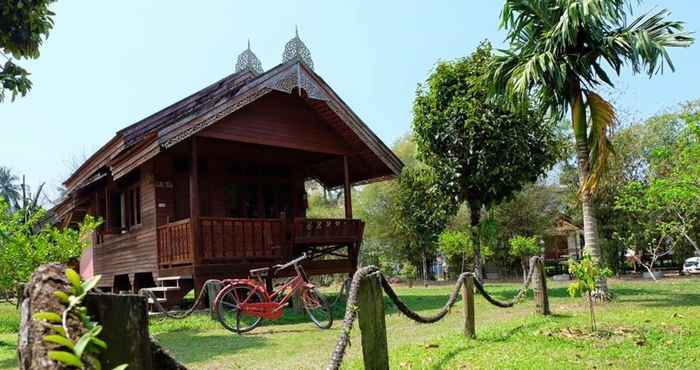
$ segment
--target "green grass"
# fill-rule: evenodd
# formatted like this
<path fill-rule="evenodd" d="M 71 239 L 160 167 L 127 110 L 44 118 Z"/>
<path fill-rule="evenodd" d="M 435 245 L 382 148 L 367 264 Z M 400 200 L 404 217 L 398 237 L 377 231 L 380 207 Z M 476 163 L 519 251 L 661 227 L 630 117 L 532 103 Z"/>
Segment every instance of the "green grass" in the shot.
<path fill-rule="evenodd" d="M 477 340 L 466 339 L 460 334 L 463 326 L 461 302 L 441 323 L 426 325 L 417 324 L 398 314 L 393 306 L 387 303 L 387 322 L 391 369 L 592 369 L 647 369 L 700 368 L 700 279 L 667 279 L 656 283 L 645 281 L 610 281 L 616 297 L 615 302 L 597 307 L 600 335 L 588 334 L 588 313 L 582 299 L 567 297 L 566 284 L 550 282 L 550 304 L 555 315 L 546 318 L 534 314 L 534 305 L 531 299 L 511 309 L 502 309 L 491 306 L 480 297 L 476 298 Z M 335 312 L 336 322 L 331 330 L 319 330 L 302 315 L 287 314 L 282 320 L 265 324 L 248 334 L 236 335 L 225 330 L 206 315 L 199 314 L 180 321 L 165 319 L 152 320 L 151 333 L 180 360 L 193 369 L 315 369 L 324 368 L 335 345 L 344 308 L 338 307 Z M 412 308 L 426 314 L 439 310 L 451 290 L 451 286 L 398 288 L 398 293 Z M 0 369 L 17 368 L 14 363 L 17 323 L 17 314 L 13 306 L 0 305 Z M 349 370 L 362 368 L 359 330 L 356 324 L 352 334 L 352 343 L 344 364 Z M 518 284 L 490 284 L 486 288 L 502 299 L 514 296 Z"/>

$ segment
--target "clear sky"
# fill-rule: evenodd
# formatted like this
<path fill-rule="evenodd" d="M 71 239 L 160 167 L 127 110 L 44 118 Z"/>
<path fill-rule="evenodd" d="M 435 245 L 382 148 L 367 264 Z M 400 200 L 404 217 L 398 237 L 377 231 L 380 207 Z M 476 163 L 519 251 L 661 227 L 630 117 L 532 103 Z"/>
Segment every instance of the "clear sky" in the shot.
<path fill-rule="evenodd" d="M 298 23 L 300 35 L 311 51 L 317 71 L 375 132 L 388 144 L 410 130 L 412 102 L 417 84 L 424 80 L 436 61 L 464 56 L 474 50 L 481 40 L 489 39 L 497 46 L 502 46 L 504 33 L 497 28 L 502 0 L 452 1 L 290 1 L 79 1 L 59 0 L 53 7 L 56 14 L 55 27 L 42 49 L 39 60 L 21 63 L 31 70 L 34 87 L 27 97 L 0 104 L 0 166 L 9 166 L 17 175 L 26 174 L 33 187 L 43 181 L 52 190 L 69 174 L 73 162 L 84 159 L 113 136 L 116 131 L 184 97 L 233 72 L 236 57 L 245 47 L 248 38 L 266 70 L 280 63 L 284 45 L 293 36 L 294 26 Z M 624 74 L 618 86 L 622 92 L 618 100 L 623 109 L 644 117 L 700 96 L 700 48 L 700 44 L 690 48 L 670 51 L 678 71 L 653 78 Z M 685 21 L 689 30 L 700 31 L 700 14 L 697 0 L 647 0 L 638 10 L 666 7 L 673 11 L 673 18 Z"/>

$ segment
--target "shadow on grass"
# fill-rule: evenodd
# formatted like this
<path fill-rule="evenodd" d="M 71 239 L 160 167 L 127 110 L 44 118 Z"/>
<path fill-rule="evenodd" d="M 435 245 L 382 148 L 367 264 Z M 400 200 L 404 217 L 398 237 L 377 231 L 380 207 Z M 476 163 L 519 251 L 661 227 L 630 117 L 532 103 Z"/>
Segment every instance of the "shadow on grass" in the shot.
<path fill-rule="evenodd" d="M 169 351 L 174 354 L 175 358 L 182 362 L 187 363 L 209 361 L 221 355 L 229 356 L 238 352 L 243 351 L 249 348 L 258 347 L 267 345 L 267 339 L 259 336 L 226 334 L 202 335 L 202 331 L 194 329 L 193 330 L 174 332 L 167 332 L 155 335 L 156 339 L 167 347 Z"/>
<path fill-rule="evenodd" d="M 482 334 L 480 337 L 477 332 L 477 338 L 472 340 L 465 341 L 464 344 L 441 356 L 440 360 L 436 364 L 432 366 L 432 369 L 444 369 L 447 365 L 455 356 L 475 347 L 484 344 L 489 344 L 504 343 L 513 339 L 513 337 L 519 334 L 531 332 L 551 323 L 552 320 L 565 319 L 572 317 L 570 314 L 553 314 L 544 319 L 540 319 L 522 324 L 516 326 L 506 331 L 497 333 Z"/>

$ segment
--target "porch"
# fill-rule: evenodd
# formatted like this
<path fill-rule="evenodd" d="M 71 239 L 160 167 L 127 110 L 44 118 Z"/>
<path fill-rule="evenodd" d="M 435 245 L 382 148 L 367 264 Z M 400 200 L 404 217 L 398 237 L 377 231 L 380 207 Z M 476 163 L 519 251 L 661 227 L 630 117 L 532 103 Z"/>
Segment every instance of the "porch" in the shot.
<path fill-rule="evenodd" d="M 159 276 L 190 274 L 196 270 L 203 272 L 217 270 L 216 266 L 225 269 L 228 265 L 230 277 L 246 275 L 249 268 L 280 263 L 306 252 L 315 255 L 331 255 L 340 258 L 310 261 L 306 268 L 313 274 L 353 271 L 356 264 L 356 256 L 363 236 L 364 222 L 356 219 L 330 219 L 296 218 L 290 220 L 284 214 L 279 218 L 253 219 L 247 218 L 205 217 L 189 218 L 157 227 L 157 247 Z M 201 242 L 197 244 L 194 231 L 198 227 L 201 234 Z M 343 248 L 347 248 L 346 254 L 340 253 Z"/>

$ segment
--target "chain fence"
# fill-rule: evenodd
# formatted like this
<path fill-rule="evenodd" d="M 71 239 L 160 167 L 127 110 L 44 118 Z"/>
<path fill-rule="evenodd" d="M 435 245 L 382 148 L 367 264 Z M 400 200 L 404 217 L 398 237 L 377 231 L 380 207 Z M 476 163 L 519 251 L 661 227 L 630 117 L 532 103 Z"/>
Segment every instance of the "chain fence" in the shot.
<path fill-rule="evenodd" d="M 371 274 L 375 273 L 379 275 L 382 288 L 392 302 L 403 315 L 416 322 L 426 324 L 438 322 L 446 316 L 457 301 L 459 293 L 467 277 L 475 277 L 475 273 L 469 272 L 462 273 L 455 284 L 454 288 L 444 306 L 436 314 L 429 316 L 424 316 L 410 309 L 398 296 L 385 277 L 376 266 L 368 266 L 358 270 L 354 275 L 349 286 L 345 313 L 340 334 L 326 370 L 335 370 L 339 369 L 350 343 L 350 334 L 359 309 L 358 305 L 360 284 L 362 280 Z M 521 301 L 527 292 L 534 275 L 535 267 L 539 257 L 530 258 L 529 272 L 525 281 L 514 298 L 509 302 L 500 301 L 489 294 L 481 283 L 476 278 L 472 279 L 475 287 L 484 297 L 488 302 L 498 307 L 505 308 L 512 307 Z"/>

